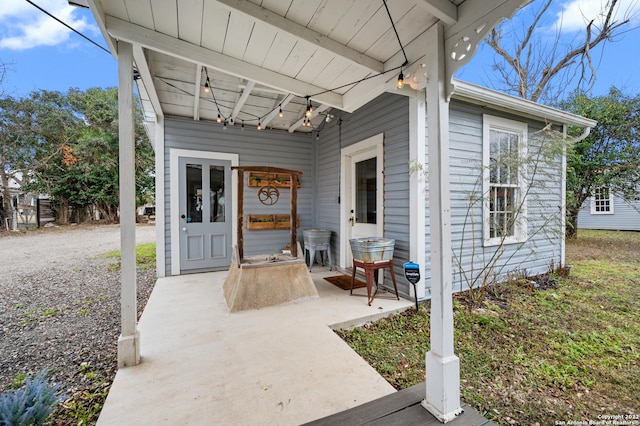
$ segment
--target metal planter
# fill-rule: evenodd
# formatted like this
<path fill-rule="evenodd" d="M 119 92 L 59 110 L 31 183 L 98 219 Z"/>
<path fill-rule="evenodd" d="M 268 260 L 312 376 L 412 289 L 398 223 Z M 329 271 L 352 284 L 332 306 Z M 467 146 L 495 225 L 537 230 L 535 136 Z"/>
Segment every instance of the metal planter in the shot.
<path fill-rule="evenodd" d="M 371 263 L 380 261 L 391 260 L 393 256 L 395 241 L 394 239 L 381 238 L 375 237 L 365 237 L 363 238 L 349 239 L 354 260 L 356 260 L 367 263 Z"/>

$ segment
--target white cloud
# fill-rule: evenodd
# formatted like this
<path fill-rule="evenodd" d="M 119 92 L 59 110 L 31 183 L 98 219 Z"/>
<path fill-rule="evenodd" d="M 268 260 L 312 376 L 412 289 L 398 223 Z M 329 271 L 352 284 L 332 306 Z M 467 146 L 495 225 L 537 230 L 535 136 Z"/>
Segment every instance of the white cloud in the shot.
<path fill-rule="evenodd" d="M 0 11 L 0 48 L 16 50 L 24 50 L 41 46 L 53 46 L 67 42 L 72 32 L 66 27 L 24 0 L 2 0 L 3 5 Z M 77 30 L 82 32 L 93 28 L 86 18 L 81 16 L 77 7 L 70 6 L 66 0 L 34 0 L 34 3 Z"/>
<path fill-rule="evenodd" d="M 570 0 L 561 6 L 562 9 L 557 13 L 555 22 L 552 28 L 560 29 L 565 33 L 575 32 L 584 30 L 587 23 L 594 19 L 595 28 L 601 28 L 603 22 L 605 17 L 603 13 L 609 1 L 605 0 Z M 620 0 L 616 8 L 615 20 L 619 21 L 629 18 L 633 18 L 638 19 L 640 12 L 640 2 L 637 0 Z"/>

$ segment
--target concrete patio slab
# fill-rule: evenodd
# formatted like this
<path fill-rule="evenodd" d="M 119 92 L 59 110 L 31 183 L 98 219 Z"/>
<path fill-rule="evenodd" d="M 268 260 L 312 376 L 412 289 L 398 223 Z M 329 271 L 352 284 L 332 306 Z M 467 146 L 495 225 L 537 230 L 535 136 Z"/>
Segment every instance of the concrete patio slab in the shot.
<path fill-rule="evenodd" d="M 227 272 L 187 275 L 159 279 L 139 323 L 142 361 L 140 365 L 119 370 L 98 421 L 98 425 L 176 424 L 184 425 L 296 425 L 333 414 L 395 392 L 383 378 L 333 332 L 331 326 L 342 327 L 361 324 L 413 306 L 413 301 L 376 298 L 370 307 L 365 297 L 355 297 L 322 279 L 338 273 L 318 268 L 312 275 L 320 298 L 253 310 L 231 313 L 226 306 L 222 288 Z"/>

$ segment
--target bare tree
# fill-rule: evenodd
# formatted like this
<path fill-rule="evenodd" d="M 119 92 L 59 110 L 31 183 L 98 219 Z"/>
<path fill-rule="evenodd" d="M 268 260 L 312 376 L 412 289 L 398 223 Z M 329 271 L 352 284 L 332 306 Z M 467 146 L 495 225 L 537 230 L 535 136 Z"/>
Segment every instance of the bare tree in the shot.
<path fill-rule="evenodd" d="M 565 45 L 561 25 L 554 28 L 550 38 L 549 31 L 540 31 L 549 20 L 550 8 L 553 0 L 545 0 L 539 10 L 526 9 L 521 13 L 532 12 L 533 16 L 530 23 L 518 29 L 514 23 L 504 22 L 492 30 L 486 39 L 487 44 L 497 53 L 493 68 L 501 78 L 493 85 L 509 93 L 535 102 L 552 103 L 563 98 L 566 91 L 580 90 L 588 93 L 596 81 L 598 57 L 592 53 L 597 45 L 602 47 L 608 42 L 612 42 L 625 31 L 632 18 L 632 11 L 637 2 L 633 0 L 626 10 L 620 11 L 620 0 L 607 0 L 597 18 L 588 19 L 583 15 L 585 23 L 584 32 Z M 520 15 L 521 21 L 524 25 L 524 16 Z"/>

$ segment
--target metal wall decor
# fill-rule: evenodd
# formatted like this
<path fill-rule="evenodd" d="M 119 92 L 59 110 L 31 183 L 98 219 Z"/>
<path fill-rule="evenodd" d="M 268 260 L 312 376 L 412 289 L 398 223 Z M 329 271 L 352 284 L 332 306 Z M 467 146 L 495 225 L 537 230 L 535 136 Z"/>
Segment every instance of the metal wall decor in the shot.
<path fill-rule="evenodd" d="M 279 199 L 280 194 L 278 189 L 267 182 L 267 185 L 260 187 L 258 191 L 258 197 L 260 202 L 264 205 L 273 205 L 277 203 Z"/>

